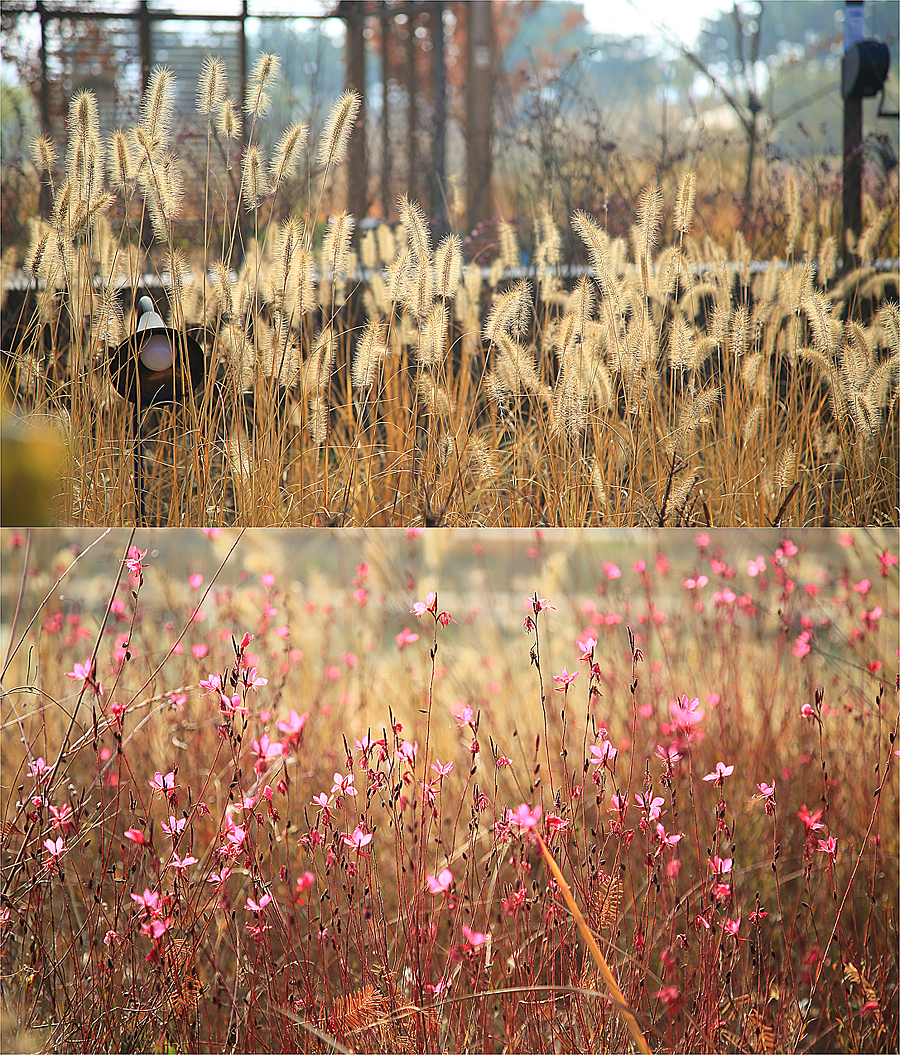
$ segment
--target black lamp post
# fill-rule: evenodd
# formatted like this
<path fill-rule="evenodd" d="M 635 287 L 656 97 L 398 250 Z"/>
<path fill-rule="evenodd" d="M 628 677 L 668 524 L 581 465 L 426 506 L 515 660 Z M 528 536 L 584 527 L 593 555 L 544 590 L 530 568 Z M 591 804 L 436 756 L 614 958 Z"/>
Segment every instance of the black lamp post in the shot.
<path fill-rule="evenodd" d="M 205 380 L 205 355 L 196 337 L 186 332 L 166 326 L 161 316 L 156 313 L 152 299 L 146 295 L 139 301 L 141 313 L 135 333 L 111 351 L 109 361 L 114 386 L 120 395 L 132 404 L 135 446 L 134 471 L 140 525 L 145 527 L 146 517 L 143 473 L 142 410 L 162 404 L 180 402 L 190 399 Z"/>

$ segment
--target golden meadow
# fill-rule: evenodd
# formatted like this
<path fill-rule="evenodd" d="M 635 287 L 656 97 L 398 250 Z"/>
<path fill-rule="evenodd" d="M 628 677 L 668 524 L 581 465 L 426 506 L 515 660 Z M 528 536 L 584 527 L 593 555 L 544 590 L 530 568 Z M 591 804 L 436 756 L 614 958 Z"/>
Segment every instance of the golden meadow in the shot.
<path fill-rule="evenodd" d="M 208 58 L 198 87 L 197 116 L 206 132 L 206 171 L 188 180 L 176 155 L 170 70 L 153 70 L 137 125 L 100 140 L 95 98 L 83 92 L 72 100 L 64 158 L 44 138 L 34 144 L 35 172 L 44 172 L 53 204 L 47 219 L 36 217 L 25 260 L 4 253 L 4 281 L 21 264 L 29 285 L 3 365 L 3 382 L 25 430 L 61 438 L 52 517 L 65 524 L 336 526 L 853 526 L 897 523 L 897 398 L 900 332 L 896 271 L 876 271 L 874 258 L 895 246 L 896 211 L 864 202 L 865 227 L 853 248 L 860 267 L 839 273 L 839 203 L 827 196 L 810 204 L 792 176 L 770 221 L 779 256 L 757 267 L 740 232 L 724 245 L 692 229 L 698 175 L 686 170 L 668 197 L 655 182 L 635 180 L 635 222 L 629 238 L 612 237 L 590 214 L 556 215 L 551 200 L 535 201 L 531 230 L 500 220 L 492 253 L 467 261 L 460 232 L 435 238 L 418 203 L 400 196 L 397 223 L 365 228 L 339 207 L 349 138 L 360 101 L 350 92 L 338 99 L 316 144 L 301 123 L 286 128 L 267 157 L 259 142 L 280 60 L 260 56 L 243 108 L 227 97 L 224 63 Z M 173 328 L 204 330 L 205 376 L 194 397 L 143 411 L 139 425 L 146 510 L 142 516 L 135 480 L 136 439 L 131 407 L 112 386 L 108 354 L 136 328 L 136 300 L 152 275 L 157 310 Z M 565 225 L 577 233 L 588 268 L 563 266 Z M 529 265 L 522 270 L 520 240 L 531 236 Z"/>

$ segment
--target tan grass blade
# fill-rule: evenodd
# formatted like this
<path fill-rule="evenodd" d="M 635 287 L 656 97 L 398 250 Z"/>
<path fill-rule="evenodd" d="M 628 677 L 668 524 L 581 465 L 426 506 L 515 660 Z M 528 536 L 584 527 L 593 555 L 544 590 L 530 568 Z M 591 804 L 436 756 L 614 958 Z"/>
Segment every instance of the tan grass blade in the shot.
<path fill-rule="evenodd" d="M 650 1055 L 650 1049 L 637 1023 L 635 1016 L 628 1006 L 603 955 L 580 910 L 556 862 L 542 838 L 538 835 L 538 841 L 549 868 L 569 909 L 572 914 L 602 977 L 622 1017 L 632 1036 L 636 1049 L 644 1055 Z"/>

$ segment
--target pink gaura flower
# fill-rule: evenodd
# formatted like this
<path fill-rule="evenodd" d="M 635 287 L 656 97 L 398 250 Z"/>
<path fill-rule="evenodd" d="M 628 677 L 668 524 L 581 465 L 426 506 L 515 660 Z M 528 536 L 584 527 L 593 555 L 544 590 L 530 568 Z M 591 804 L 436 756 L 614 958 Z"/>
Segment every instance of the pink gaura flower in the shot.
<path fill-rule="evenodd" d="M 679 699 L 669 704 L 669 709 L 677 725 L 685 729 L 689 729 L 703 720 L 704 713 L 700 706 L 700 702 L 698 697 L 689 700 L 686 694 Z"/>
<path fill-rule="evenodd" d="M 345 845 L 355 848 L 359 854 L 368 844 L 372 842 L 373 836 L 371 833 L 366 833 L 362 827 L 358 825 L 352 834 L 346 833 L 342 834 L 342 839 Z"/>
<path fill-rule="evenodd" d="M 283 754 L 281 741 L 272 742 L 267 734 L 263 734 L 261 740 L 251 739 L 251 748 L 257 759 L 254 770 L 259 776 L 267 772 L 269 762 Z"/>
<path fill-rule="evenodd" d="M 256 666 L 242 669 L 240 677 L 241 683 L 246 691 L 252 690 L 256 691 L 268 684 L 268 679 L 258 675 Z"/>
<path fill-rule="evenodd" d="M 258 902 L 249 897 L 247 898 L 246 907 L 249 910 L 258 914 L 264 910 L 273 900 L 270 894 L 267 893 L 262 896 Z"/>
<path fill-rule="evenodd" d="M 656 821 L 661 814 L 661 808 L 664 804 L 664 798 L 657 796 L 652 798 L 639 793 L 635 797 L 635 803 L 637 807 L 647 812 L 649 821 Z"/>
<path fill-rule="evenodd" d="M 410 612 L 418 617 L 430 612 L 435 615 L 437 606 L 437 594 L 433 591 L 428 591 L 425 602 L 419 601 L 415 602 Z"/>
<path fill-rule="evenodd" d="M 222 688 L 222 677 L 217 671 L 205 678 L 200 680 L 200 686 L 210 693 L 219 693 Z"/>
<path fill-rule="evenodd" d="M 397 634 L 395 639 L 397 643 L 399 651 L 403 651 L 407 647 L 419 639 L 419 635 L 411 631 L 407 628 L 405 628 L 398 634 Z"/>
<path fill-rule="evenodd" d="M 683 833 L 676 833 L 670 834 L 666 833 L 664 826 L 660 823 L 656 823 L 656 830 L 657 838 L 662 846 L 675 846 L 683 837 Z"/>
<path fill-rule="evenodd" d="M 897 565 L 900 560 L 897 555 L 893 555 L 886 552 L 878 556 L 879 561 L 881 565 L 881 577 L 887 577 L 889 567 Z"/>
<path fill-rule="evenodd" d="M 811 650 L 810 640 L 812 636 L 810 630 L 804 630 L 797 638 L 791 649 L 792 654 L 800 658 L 808 654 Z"/>
<path fill-rule="evenodd" d="M 298 893 L 301 893 L 310 888 L 315 884 L 316 878 L 314 874 L 306 870 L 297 880 L 296 888 Z"/>
<path fill-rule="evenodd" d="M 671 985 L 663 988 L 652 995 L 657 999 L 667 1008 L 667 1013 L 672 1014 L 678 1009 L 682 999 L 680 991 L 676 985 Z"/>
<path fill-rule="evenodd" d="M 434 895 L 442 894 L 447 892 L 454 882 L 454 878 L 450 869 L 445 868 L 436 877 L 432 875 L 427 875 L 426 879 L 430 892 Z"/>
<path fill-rule="evenodd" d="M 46 781 L 51 776 L 53 767 L 47 765 L 43 757 L 40 757 L 29 763 L 28 771 L 30 776 L 39 782 Z"/>
<path fill-rule="evenodd" d="M 60 808 L 50 805 L 49 810 L 52 820 L 51 828 L 61 828 L 64 830 L 72 830 L 75 826 L 74 814 L 69 804 L 63 804 Z"/>
<path fill-rule="evenodd" d="M 767 565 L 766 558 L 760 555 L 754 560 L 749 561 L 747 569 L 748 573 L 751 577 L 756 577 L 766 571 Z"/>
<path fill-rule="evenodd" d="M 611 562 L 607 561 L 603 563 L 603 569 L 609 581 L 620 579 L 622 574 L 618 566 Z"/>
<path fill-rule="evenodd" d="M 682 757 L 681 753 L 673 746 L 669 746 L 657 745 L 654 754 L 659 760 L 670 766 L 678 762 Z"/>
<path fill-rule="evenodd" d="M 724 875 L 732 871 L 733 859 L 723 859 L 718 855 L 714 855 L 709 861 L 709 865 L 714 874 L 719 875 Z"/>
<path fill-rule="evenodd" d="M 359 791 L 353 786 L 354 774 L 343 775 L 336 772 L 332 775 L 334 783 L 330 794 L 335 795 L 346 794 L 352 796 L 356 796 Z"/>
<path fill-rule="evenodd" d="M 149 912 L 154 912 L 158 911 L 159 907 L 160 896 L 158 892 L 145 888 L 142 894 L 131 893 L 132 900 L 144 907 Z"/>
<path fill-rule="evenodd" d="M 501 755 L 497 757 L 496 762 L 496 766 L 499 768 L 505 768 L 513 766 L 513 762 L 510 758 Z"/>
<path fill-rule="evenodd" d="M 140 846 L 144 846 L 148 845 L 147 841 L 142 831 L 132 827 L 124 832 L 124 837 L 134 842 Z"/>
<path fill-rule="evenodd" d="M 91 680 L 93 665 L 93 659 L 89 656 L 83 664 L 78 663 L 74 663 L 72 672 L 66 672 L 65 676 L 74 680 L 84 680 L 89 681 Z"/>
<path fill-rule="evenodd" d="M 734 771 L 734 765 L 728 766 L 720 761 L 717 762 L 715 770 L 713 772 L 703 776 L 703 781 L 715 781 L 717 786 L 721 786 L 725 777 L 730 776 Z"/>
<path fill-rule="evenodd" d="M 614 793 L 611 797 L 611 802 L 612 804 L 609 809 L 610 812 L 617 812 L 620 814 L 624 814 L 628 805 L 628 800 L 626 796 L 620 796 Z"/>
<path fill-rule="evenodd" d="M 142 570 L 148 566 L 141 563 L 147 554 L 147 550 L 141 551 L 133 544 L 129 549 L 128 553 L 123 562 L 126 566 L 130 574 L 134 575 L 142 584 L 143 580 Z"/>
<path fill-rule="evenodd" d="M 756 783 L 761 795 L 765 799 L 770 799 L 774 800 L 775 786 L 775 780 L 770 785 L 763 783 Z"/>
<path fill-rule="evenodd" d="M 470 928 L 466 924 L 462 924 L 462 932 L 470 946 L 474 949 L 484 944 L 489 940 L 490 936 L 489 932 L 485 933 L 478 932 Z"/>
<path fill-rule="evenodd" d="M 542 814 L 542 809 L 540 805 L 536 806 L 534 810 L 530 810 L 526 803 L 522 803 L 515 810 L 507 809 L 506 818 L 506 823 L 510 825 L 514 825 L 524 829 L 532 829 L 536 827 Z"/>
<path fill-rule="evenodd" d="M 246 830 L 244 827 L 234 824 L 230 817 L 226 817 L 225 838 L 237 848 L 242 846 L 246 838 Z"/>
<path fill-rule="evenodd" d="M 824 852 L 834 857 L 836 853 L 836 848 L 837 842 L 835 837 L 831 836 L 826 840 L 817 840 L 817 852 Z"/>
<path fill-rule="evenodd" d="M 824 830 L 824 825 L 818 822 L 823 813 L 823 808 L 818 809 L 814 814 L 810 815 L 806 804 L 803 804 L 797 814 L 798 818 L 802 821 L 808 834 L 818 831 Z"/>
<path fill-rule="evenodd" d="M 547 828 L 551 836 L 558 832 L 566 830 L 569 826 L 569 821 L 560 817 L 554 813 L 548 813 L 545 818 Z"/>
<path fill-rule="evenodd" d="M 178 870 L 184 870 L 192 864 L 197 863 L 198 859 L 190 855 L 182 859 L 174 850 L 173 852 L 172 859 L 167 866 L 169 868 L 174 868 Z"/>
<path fill-rule="evenodd" d="M 435 760 L 430 767 L 441 779 L 444 775 L 448 775 L 453 768 L 453 762 L 448 762 L 445 764 L 441 764 L 439 758 L 435 757 Z"/>
<path fill-rule="evenodd" d="M 407 740 L 403 740 L 395 752 L 396 755 L 399 760 L 408 762 L 409 764 L 413 764 L 418 748 L 418 741 L 413 743 Z"/>
<path fill-rule="evenodd" d="M 557 611 L 558 609 L 549 603 L 546 598 L 539 598 L 535 595 L 527 597 L 527 602 L 533 611 L 534 615 L 538 615 L 543 610 L 550 610 Z"/>
<path fill-rule="evenodd" d="M 198 573 L 194 573 L 189 576 L 188 582 L 192 590 L 198 590 L 203 585 L 204 579 L 203 575 Z"/>
<path fill-rule="evenodd" d="M 502 903 L 504 910 L 508 915 L 512 915 L 526 907 L 527 901 L 526 890 L 523 888 L 512 892 L 506 897 L 502 899 Z"/>
<path fill-rule="evenodd" d="M 576 646 L 582 654 L 580 658 L 582 662 L 590 662 L 593 652 L 597 645 L 597 639 L 591 632 L 586 632 L 576 640 Z"/>
<path fill-rule="evenodd" d="M 177 837 L 184 829 L 187 823 L 184 818 L 179 819 L 174 816 L 170 816 L 167 821 L 162 822 L 162 830 L 173 838 Z"/>
<path fill-rule="evenodd" d="M 736 920 L 726 919 L 723 925 L 723 928 L 726 933 L 737 938 L 741 920 L 740 916 Z"/>
<path fill-rule="evenodd" d="M 474 720 L 474 713 L 472 707 L 461 703 L 458 704 L 459 710 L 452 712 L 452 716 L 457 719 L 457 728 L 462 728 L 466 726 L 471 726 Z"/>
<path fill-rule="evenodd" d="M 564 665 L 561 675 L 553 676 L 553 680 L 558 683 L 558 687 L 556 691 L 566 691 L 569 685 L 574 682 L 578 675 L 578 672 L 570 673 Z"/>
<path fill-rule="evenodd" d="M 449 991 L 452 983 L 446 980 L 446 978 L 442 976 L 435 985 L 427 984 L 424 987 L 426 991 L 431 993 L 436 996 L 440 996 Z"/>
<path fill-rule="evenodd" d="M 48 863 L 52 863 L 65 853 L 68 849 L 66 845 L 64 837 L 60 836 L 55 840 L 49 838 L 44 841 L 43 845 L 48 851 L 49 856 Z"/>
<path fill-rule="evenodd" d="M 175 776 L 174 771 L 164 775 L 157 771 L 152 780 L 148 781 L 149 786 L 155 791 L 159 791 L 165 793 L 172 792 L 175 788 Z"/>
<path fill-rule="evenodd" d="M 603 740 L 600 745 L 591 745 L 590 750 L 591 756 L 590 763 L 593 764 L 607 765 L 615 758 L 618 753 L 609 740 Z"/>
<path fill-rule="evenodd" d="M 708 577 L 704 575 L 698 575 L 698 576 L 684 579 L 682 584 L 686 590 L 700 590 L 709 582 Z"/>
<path fill-rule="evenodd" d="M 246 708 L 243 705 L 243 697 L 238 693 L 231 695 L 220 691 L 219 698 L 220 709 L 224 713 L 232 712 L 241 714 L 246 717 L 248 713 Z"/>
<path fill-rule="evenodd" d="M 293 743 L 299 742 L 305 724 L 308 717 L 308 712 L 301 715 L 296 711 L 292 709 L 287 721 L 281 721 L 277 723 L 277 728 L 287 735 L 287 739 Z"/>

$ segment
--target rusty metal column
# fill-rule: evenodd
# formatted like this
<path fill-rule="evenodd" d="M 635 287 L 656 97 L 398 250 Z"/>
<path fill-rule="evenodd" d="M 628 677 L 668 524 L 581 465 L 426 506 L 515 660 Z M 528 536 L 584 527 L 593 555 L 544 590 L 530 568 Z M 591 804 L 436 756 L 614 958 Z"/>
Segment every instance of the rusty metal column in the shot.
<path fill-rule="evenodd" d="M 392 190 L 392 155 L 390 129 L 390 50 L 393 39 L 393 19 L 385 10 L 385 0 L 382 0 L 381 7 L 382 80 L 381 149 L 381 201 L 383 216 L 386 221 L 390 219 L 393 203 Z"/>
<path fill-rule="evenodd" d="M 442 237 L 447 231 L 446 212 L 445 151 L 446 121 L 446 85 L 444 16 L 444 4 L 439 0 L 433 4 L 432 46 L 434 69 L 434 125 L 432 147 L 432 167 L 431 212 L 436 237 Z"/>
<path fill-rule="evenodd" d="M 413 18 L 410 14 L 406 23 L 406 46 L 407 64 L 404 72 L 407 97 L 407 143 L 408 159 L 407 196 L 412 200 L 418 201 L 420 197 L 419 184 L 419 164 L 418 149 L 419 141 L 418 84 L 416 69 L 415 27 Z"/>
<path fill-rule="evenodd" d="M 844 261 L 843 270 L 848 271 L 859 265 L 858 256 L 847 249 L 847 234 L 852 232 L 855 240 L 859 237 L 862 224 L 862 121 L 863 98 L 843 98 L 843 151 L 841 255 Z M 851 46 L 864 38 L 864 0 L 846 0 L 844 14 L 844 55 Z"/>
<path fill-rule="evenodd" d="M 238 52 L 239 64 L 239 76 L 241 88 L 241 105 L 246 100 L 247 88 L 247 51 L 246 20 L 248 16 L 248 0 L 242 0 L 242 9 L 239 18 L 239 28 L 238 32 L 239 38 Z M 241 123 L 242 132 L 241 137 L 242 143 L 246 143 L 247 130 L 244 122 Z"/>
<path fill-rule="evenodd" d="M 49 89 L 47 62 L 47 16 L 43 0 L 38 0 L 36 6 L 40 19 L 40 42 L 39 55 L 41 71 L 40 98 L 40 105 L 42 132 L 43 136 L 52 136 L 52 130 L 50 126 Z M 48 174 L 45 169 L 41 174 L 38 210 L 41 218 L 49 218 L 52 207 L 52 197 L 48 180 Z"/>
<path fill-rule="evenodd" d="M 466 4 L 467 26 L 467 197 L 468 222 L 470 230 L 493 215 L 493 201 L 491 188 L 492 168 L 493 110 L 493 22 L 492 2 L 488 1 Z"/>
<path fill-rule="evenodd" d="M 365 43 L 364 32 L 366 12 L 365 3 L 341 2 L 340 12 L 346 24 L 346 88 L 357 92 L 362 99 L 356 123 L 351 133 L 348 151 L 348 209 L 359 223 L 367 211 L 368 169 L 365 135 L 366 125 L 365 81 Z"/>
<path fill-rule="evenodd" d="M 142 88 L 142 94 L 146 91 L 149 79 L 152 63 L 152 45 L 151 22 L 147 0 L 140 0 L 138 11 L 139 48 L 141 60 Z"/>

